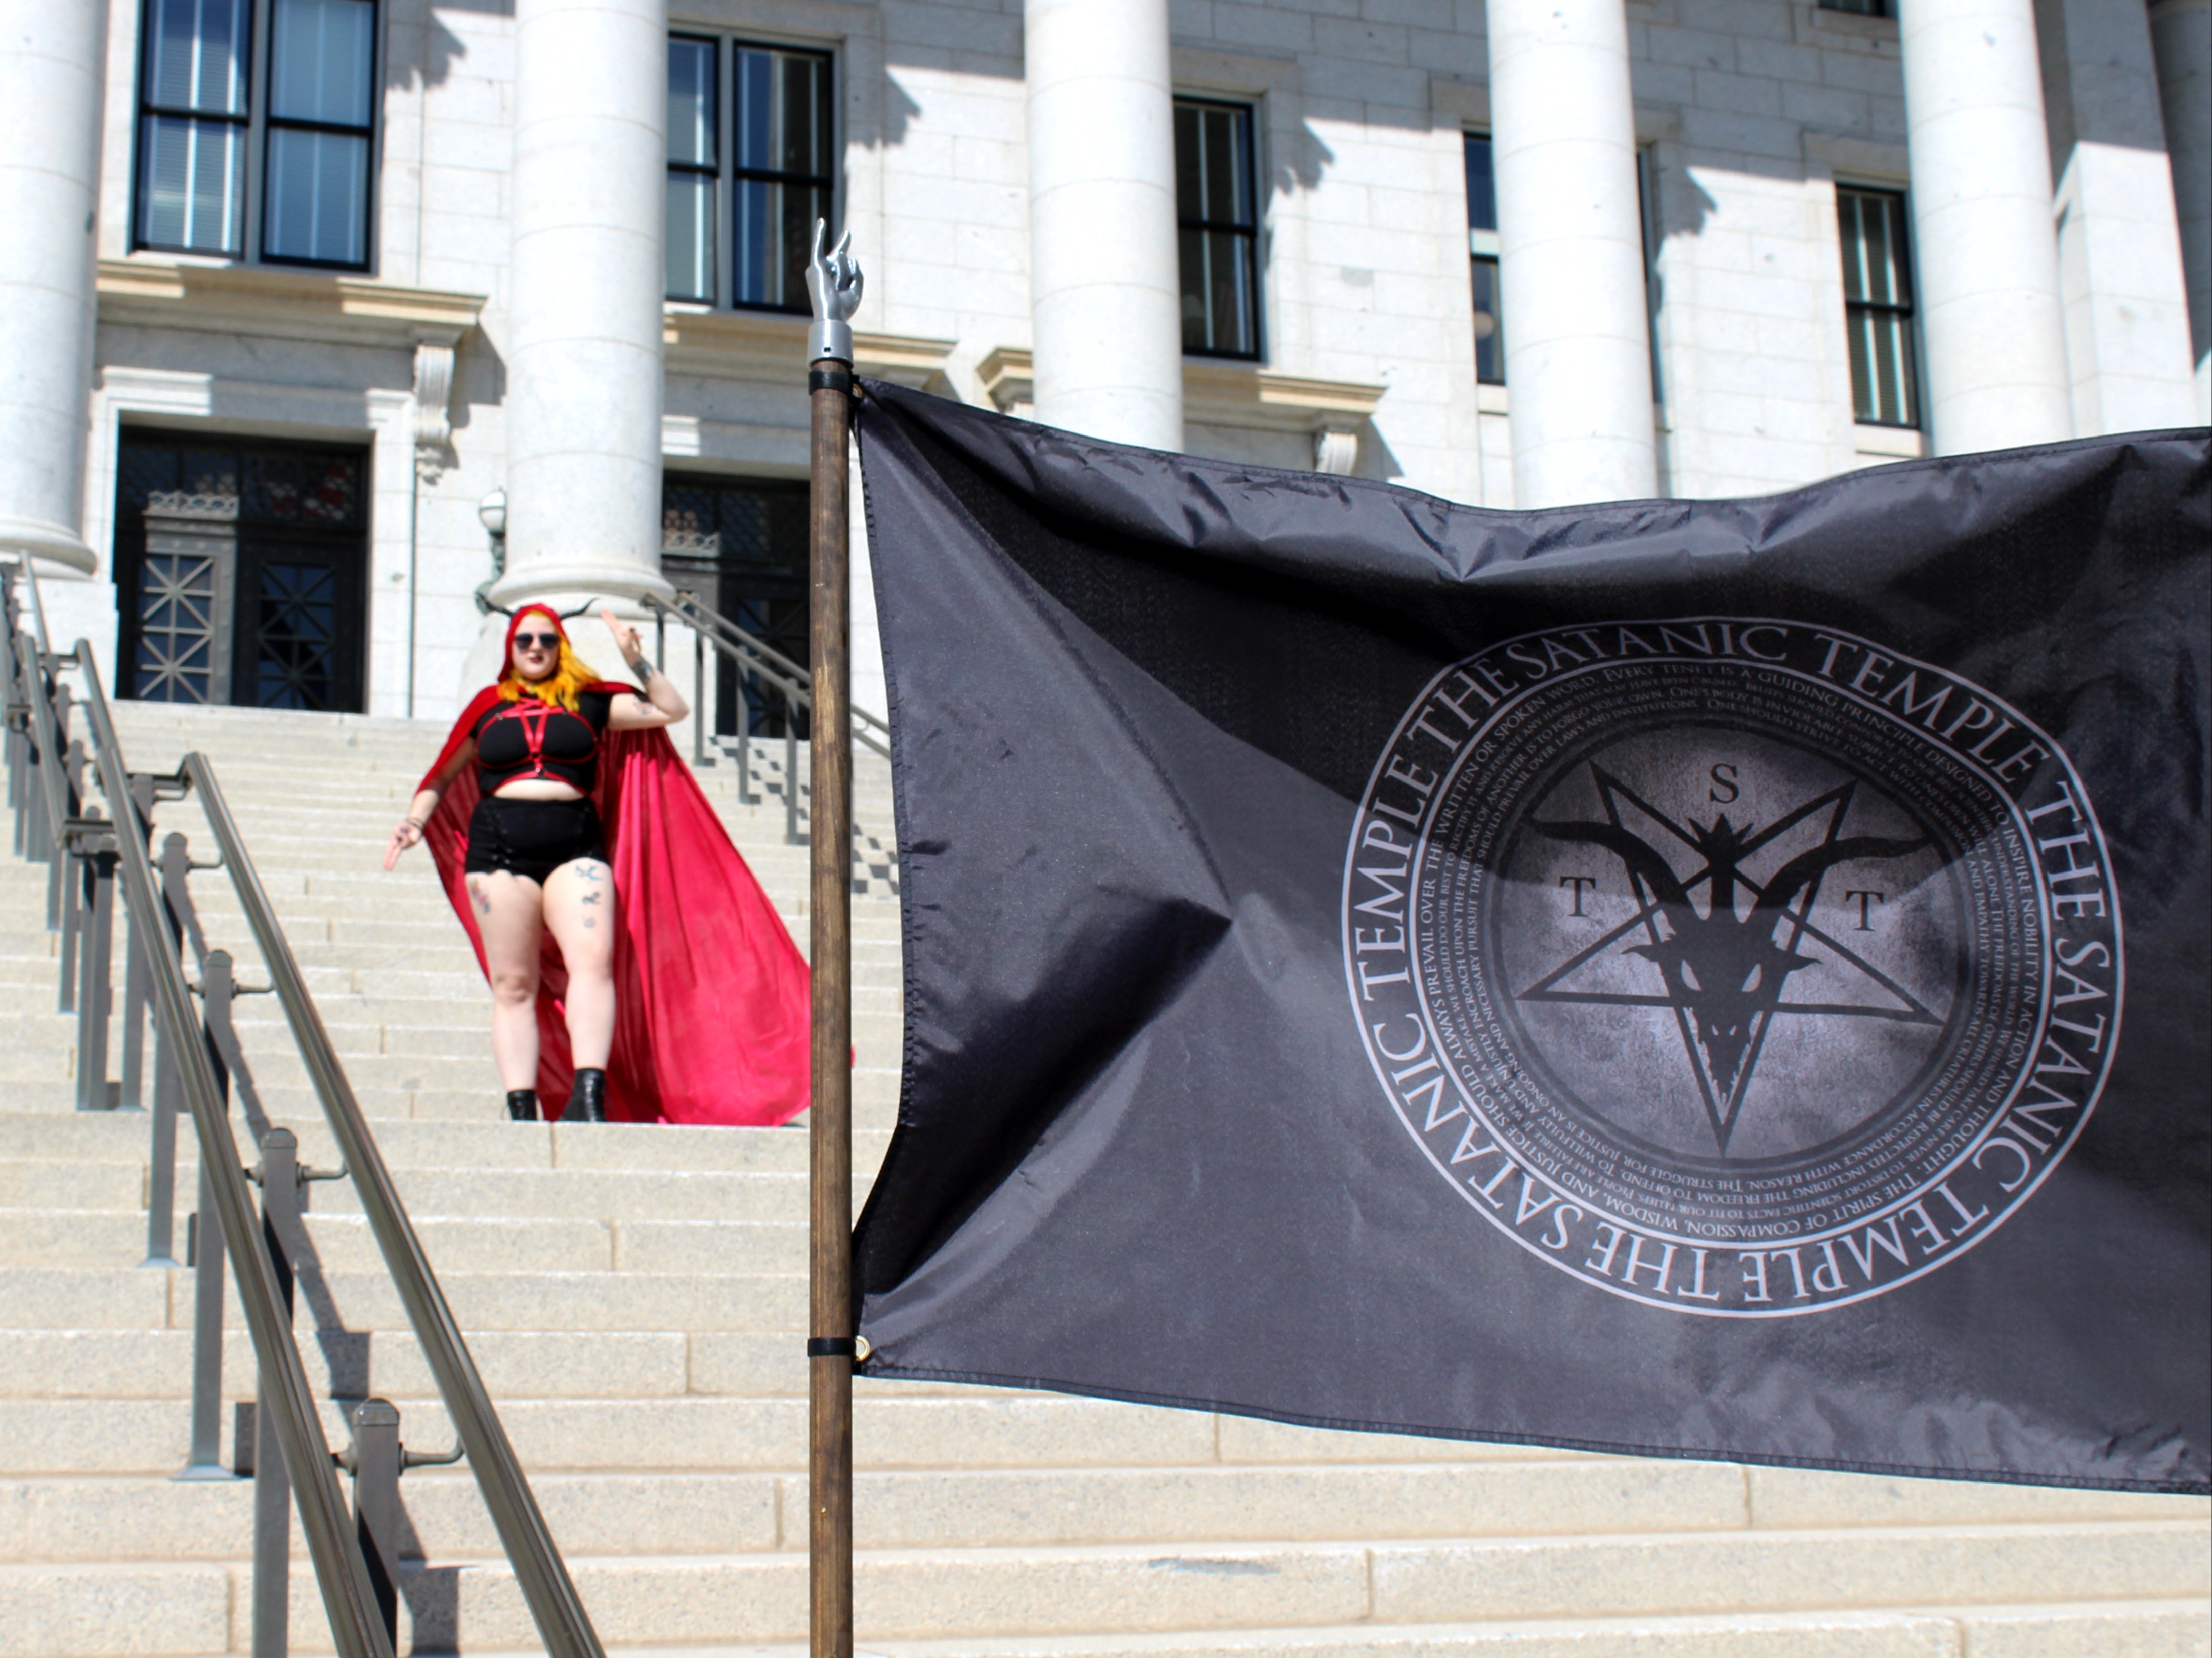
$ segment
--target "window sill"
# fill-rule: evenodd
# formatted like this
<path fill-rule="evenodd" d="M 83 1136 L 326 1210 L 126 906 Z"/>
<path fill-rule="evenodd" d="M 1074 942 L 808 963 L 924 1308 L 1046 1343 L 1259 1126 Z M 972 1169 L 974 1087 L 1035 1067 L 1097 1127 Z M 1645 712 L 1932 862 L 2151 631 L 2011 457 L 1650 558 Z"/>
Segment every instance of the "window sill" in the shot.
<path fill-rule="evenodd" d="M 1923 430 L 1858 422 L 1854 428 L 1854 451 L 1860 455 L 1894 459 L 1923 458 L 1928 452 L 1926 436 Z"/>
<path fill-rule="evenodd" d="M 1852 39 L 1894 46 L 1900 41 L 1899 20 L 1830 9 L 1814 5 L 1796 8 L 1799 43 L 1811 45 L 1837 45 L 1840 39 Z"/>
<path fill-rule="evenodd" d="M 806 342 L 811 319 L 806 314 L 760 310 L 718 311 L 688 302 L 671 301 L 665 304 L 663 336 L 669 367 L 753 380 L 774 380 L 800 386 L 806 364 Z M 949 392 L 945 366 L 955 341 L 854 331 L 855 371 L 918 389 Z"/>
<path fill-rule="evenodd" d="M 1187 423 L 1238 429 L 1300 433 L 1313 438 L 1316 471 L 1348 474 L 1356 460 L 1359 428 L 1373 415 L 1387 388 L 1380 384 L 1328 380 L 1279 374 L 1252 362 L 1216 358 L 1186 357 L 1183 363 L 1184 414 Z M 978 363 L 977 373 L 987 397 L 1001 412 L 1034 419 L 1032 353 L 1024 348 L 994 349 Z"/>
<path fill-rule="evenodd" d="M 1510 402 L 1508 388 L 1504 384 L 1478 381 L 1476 386 L 1477 408 L 1481 414 L 1510 415 Z"/>
<path fill-rule="evenodd" d="M 400 287 L 360 276 L 293 267 L 204 261 L 197 257 L 141 255 L 99 262 L 97 284 L 100 322 L 112 325 L 165 327 L 339 343 L 410 347 L 424 343 L 451 347 L 477 324 L 485 300 L 483 295 Z"/>

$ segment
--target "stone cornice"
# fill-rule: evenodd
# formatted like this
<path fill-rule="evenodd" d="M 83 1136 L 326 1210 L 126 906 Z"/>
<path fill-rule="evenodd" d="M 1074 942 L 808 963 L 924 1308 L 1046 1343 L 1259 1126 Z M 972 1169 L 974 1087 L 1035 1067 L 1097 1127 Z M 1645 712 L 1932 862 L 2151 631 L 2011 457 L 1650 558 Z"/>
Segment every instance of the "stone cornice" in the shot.
<path fill-rule="evenodd" d="M 800 383 L 806 367 L 808 319 L 801 315 L 744 311 L 720 312 L 672 305 L 664 313 L 664 338 L 669 370 Z M 854 335 L 854 367 L 859 373 L 922 389 L 947 391 L 945 363 L 956 343 L 947 340 L 856 331 Z"/>
<path fill-rule="evenodd" d="M 1194 423 L 1249 428 L 1300 431 L 1345 428 L 1371 417 L 1387 388 L 1379 384 L 1334 380 L 1287 374 L 1249 363 L 1214 359 L 1186 359 L 1183 367 L 1185 419 Z M 1000 410 L 1010 410 L 1033 402 L 1032 354 L 1025 349 L 1000 347 L 982 357 L 976 370 L 987 393 Z"/>
<path fill-rule="evenodd" d="M 1188 357 L 1183 363 L 1184 416 L 1187 424 L 1301 434 L 1311 438 L 1314 471 L 1335 474 L 1351 473 L 1358 461 L 1360 428 L 1374 413 L 1387 389 L 1381 384 L 1333 380 L 1282 374 L 1248 362 Z M 1027 349 L 999 347 L 982 357 L 976 370 L 987 395 L 1000 411 L 1033 418 L 1033 358 Z"/>
<path fill-rule="evenodd" d="M 356 276 L 261 266 L 194 263 L 141 257 L 100 261 L 97 278 L 99 320 L 108 325 L 189 329 L 231 334 L 380 346 L 453 346 L 478 322 L 485 301 L 483 295 L 403 287 Z"/>

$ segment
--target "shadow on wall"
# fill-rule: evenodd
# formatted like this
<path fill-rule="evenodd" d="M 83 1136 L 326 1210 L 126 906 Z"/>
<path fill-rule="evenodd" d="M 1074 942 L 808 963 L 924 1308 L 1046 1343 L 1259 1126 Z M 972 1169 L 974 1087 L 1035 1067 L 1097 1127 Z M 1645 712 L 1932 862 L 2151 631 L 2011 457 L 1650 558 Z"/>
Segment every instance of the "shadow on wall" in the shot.
<path fill-rule="evenodd" d="M 418 85 L 426 89 L 444 84 L 468 53 L 468 41 L 445 26 L 438 13 L 470 13 L 486 17 L 508 19 L 514 15 L 514 0 L 421 0 L 422 20 L 419 25 L 396 16 L 390 26 L 394 34 L 402 34 L 419 27 L 424 38 L 421 51 L 408 51 L 393 46 L 386 51 L 386 90 L 407 89 Z"/>

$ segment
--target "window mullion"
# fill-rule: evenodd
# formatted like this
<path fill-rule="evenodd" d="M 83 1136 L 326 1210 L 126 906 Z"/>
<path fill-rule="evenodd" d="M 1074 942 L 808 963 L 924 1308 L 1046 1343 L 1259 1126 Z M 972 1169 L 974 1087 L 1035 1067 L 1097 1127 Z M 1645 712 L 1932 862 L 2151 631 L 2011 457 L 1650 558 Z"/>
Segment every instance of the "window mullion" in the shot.
<path fill-rule="evenodd" d="M 266 118 L 270 47 L 275 0 L 253 0 L 246 91 L 247 118 L 244 215 L 239 257 L 245 263 L 259 263 L 264 239 L 262 218 L 269 124 Z"/>
<path fill-rule="evenodd" d="M 715 209 L 714 260 L 714 276 L 713 304 L 720 310 L 732 309 L 735 297 L 737 197 L 732 180 L 736 160 L 737 64 L 740 55 L 733 42 L 724 37 L 715 42 L 715 76 L 717 92 L 714 200 Z"/>

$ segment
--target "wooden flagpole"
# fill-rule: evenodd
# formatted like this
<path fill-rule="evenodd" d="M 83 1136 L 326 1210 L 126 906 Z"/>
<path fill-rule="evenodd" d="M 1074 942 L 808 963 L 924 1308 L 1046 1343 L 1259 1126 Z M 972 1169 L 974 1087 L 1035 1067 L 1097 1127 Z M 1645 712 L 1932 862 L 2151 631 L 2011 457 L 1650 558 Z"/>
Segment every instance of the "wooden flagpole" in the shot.
<path fill-rule="evenodd" d="M 849 687 L 848 452 L 854 389 L 849 317 L 860 298 L 860 275 L 844 242 L 825 253 L 827 225 L 818 222 L 807 278 L 816 319 L 809 337 L 811 404 L 811 1088 L 810 1110 L 810 1620 L 811 1658 L 851 1658 L 853 1648 L 852 1382 L 855 1350 L 852 1268 L 850 910 L 852 751 Z"/>

